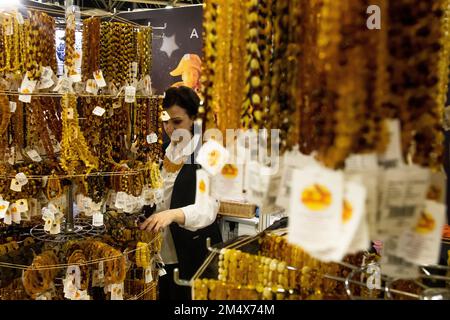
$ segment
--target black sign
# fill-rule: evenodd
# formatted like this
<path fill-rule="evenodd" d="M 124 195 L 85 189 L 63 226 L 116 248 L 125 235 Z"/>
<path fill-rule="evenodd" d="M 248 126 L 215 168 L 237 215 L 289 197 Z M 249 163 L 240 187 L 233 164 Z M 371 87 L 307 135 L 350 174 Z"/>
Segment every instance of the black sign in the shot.
<path fill-rule="evenodd" d="M 156 94 L 161 94 L 168 88 L 172 86 L 186 85 L 195 89 L 198 89 L 201 68 L 202 46 L 202 5 L 191 6 L 167 9 L 158 9 L 125 13 L 121 14 L 122 17 L 135 22 L 141 25 L 146 25 L 150 24 L 153 28 L 152 63 L 152 84 Z"/>

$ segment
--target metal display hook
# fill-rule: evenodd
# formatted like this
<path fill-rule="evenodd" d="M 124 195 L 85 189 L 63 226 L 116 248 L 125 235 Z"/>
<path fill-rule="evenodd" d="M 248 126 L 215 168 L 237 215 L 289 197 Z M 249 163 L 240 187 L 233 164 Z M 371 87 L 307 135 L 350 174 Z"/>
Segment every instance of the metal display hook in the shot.
<path fill-rule="evenodd" d="M 151 22 L 148 22 L 148 26 L 151 27 L 152 27 L 153 30 L 165 30 L 167 27 L 167 22 L 166 24 L 165 22 L 163 27 L 153 27 L 151 24 Z"/>
<path fill-rule="evenodd" d="M 175 283 L 180 286 L 190 287 L 192 286 L 192 282 L 187 280 L 181 279 L 180 280 L 179 273 L 179 268 L 175 268 L 173 274 L 173 278 Z"/>

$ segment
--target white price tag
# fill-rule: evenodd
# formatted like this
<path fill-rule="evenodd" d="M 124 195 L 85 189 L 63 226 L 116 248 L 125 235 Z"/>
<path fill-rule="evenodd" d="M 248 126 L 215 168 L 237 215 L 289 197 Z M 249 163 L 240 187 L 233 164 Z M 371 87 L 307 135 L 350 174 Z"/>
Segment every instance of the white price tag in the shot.
<path fill-rule="evenodd" d="M 399 247 L 397 251 L 398 256 L 403 258 L 408 262 L 420 265 L 431 265 L 439 263 L 440 252 L 442 232 L 446 219 L 446 205 L 433 201 L 427 200 L 425 207 L 415 219 L 415 223 L 411 229 L 407 229 L 399 238 Z"/>
<path fill-rule="evenodd" d="M 106 83 L 104 79 L 103 74 L 101 70 L 97 70 L 99 71 L 95 71 L 93 74 L 95 81 L 98 87 L 101 88 L 106 86 Z"/>
<path fill-rule="evenodd" d="M 11 180 L 10 189 L 16 192 L 21 192 L 22 190 L 22 185 L 15 179 L 13 179 Z"/>
<path fill-rule="evenodd" d="M 8 209 L 5 213 L 4 220 L 3 222 L 8 225 L 11 225 L 12 223 L 12 215 L 11 210 L 9 207 Z"/>
<path fill-rule="evenodd" d="M 214 176 L 218 174 L 222 170 L 223 166 L 227 163 L 229 156 L 229 152 L 220 144 L 216 141 L 211 139 L 201 146 L 196 160 L 210 175 Z"/>
<path fill-rule="evenodd" d="M 52 67 L 47 66 L 42 68 L 42 72 L 41 79 L 50 79 L 52 78 L 54 74 L 52 69 L 50 68 Z"/>
<path fill-rule="evenodd" d="M 341 234 L 340 227 L 342 223 L 343 201 L 344 190 L 343 177 L 341 172 L 335 171 L 320 167 L 310 167 L 303 169 L 297 169 L 293 170 L 292 187 L 290 194 L 289 217 L 289 229 L 288 240 L 292 243 L 300 246 L 313 255 L 319 252 L 335 248 Z"/>
<path fill-rule="evenodd" d="M 61 226 L 60 222 L 54 222 L 51 227 L 50 232 L 50 234 L 54 235 L 62 233 L 61 232 Z"/>
<path fill-rule="evenodd" d="M 54 85 L 54 82 L 52 78 L 44 78 L 39 82 L 38 89 L 45 89 L 49 88 Z"/>
<path fill-rule="evenodd" d="M 15 202 L 18 210 L 21 213 L 25 212 L 29 210 L 28 203 L 27 199 L 20 199 Z"/>
<path fill-rule="evenodd" d="M 163 268 L 159 270 L 158 273 L 159 276 L 163 276 L 167 274 L 166 270 Z"/>
<path fill-rule="evenodd" d="M 127 199 L 125 200 L 125 204 L 123 208 L 124 212 L 128 213 L 132 213 L 135 209 L 137 205 L 137 202 L 135 197 L 133 196 L 127 196 Z"/>
<path fill-rule="evenodd" d="M 100 263 L 99 261 L 98 270 L 98 275 L 99 279 L 104 279 L 104 263 L 102 260 Z"/>
<path fill-rule="evenodd" d="M 103 214 L 100 212 L 95 212 L 93 215 L 93 226 L 98 227 L 103 226 L 104 222 L 103 221 Z"/>
<path fill-rule="evenodd" d="M 0 199 L 0 219 L 6 218 L 5 217 L 5 215 L 8 210 L 10 202 L 7 201 L 2 199 L 1 201 Z"/>
<path fill-rule="evenodd" d="M 19 96 L 19 100 L 28 103 L 31 101 L 31 96 L 28 94 L 30 94 L 35 90 L 37 83 L 37 81 L 35 80 L 29 80 L 29 79 L 26 73 L 25 75 L 20 86 L 19 93 L 23 95 L 21 95 Z M 20 98 L 21 97 L 26 101 L 21 100 Z"/>
<path fill-rule="evenodd" d="M 49 176 L 43 176 L 42 179 L 42 187 L 45 187 L 47 185 L 48 177 Z"/>
<path fill-rule="evenodd" d="M 152 269 L 151 267 L 147 267 L 145 270 L 145 283 L 149 283 L 153 281 Z"/>
<path fill-rule="evenodd" d="M 149 75 L 146 75 L 143 80 L 143 84 L 144 94 L 148 95 L 152 95 L 152 84 L 151 79 Z"/>
<path fill-rule="evenodd" d="M 123 300 L 123 298 L 124 284 L 122 283 L 118 284 L 112 284 L 111 287 L 111 300 Z"/>
<path fill-rule="evenodd" d="M 97 116 L 101 116 L 100 117 L 104 115 L 102 114 L 104 114 L 106 110 L 104 108 L 97 106 L 96 106 L 93 111 L 93 114 Z"/>
<path fill-rule="evenodd" d="M 26 103 L 30 103 L 31 101 L 31 95 L 19 95 L 19 100 L 22 102 Z"/>
<path fill-rule="evenodd" d="M 423 168 L 416 166 L 408 166 L 395 169 L 389 169 L 384 172 L 382 176 L 380 210 L 378 224 L 378 230 L 382 236 L 398 235 L 406 229 L 412 227 L 414 221 L 414 217 L 418 216 L 424 205 L 427 191 L 429 184 L 429 173 L 428 169 Z"/>
<path fill-rule="evenodd" d="M 82 80 L 81 75 L 82 74 L 75 73 L 77 74 L 70 75 L 70 78 L 74 84 L 75 83 L 80 82 Z"/>
<path fill-rule="evenodd" d="M 11 113 L 14 113 L 15 112 L 17 107 L 17 103 L 13 101 L 10 101 L 9 104 L 9 109 Z"/>
<path fill-rule="evenodd" d="M 7 18 L 4 18 L 4 31 L 6 36 L 10 36 L 13 35 L 14 30 L 13 27 L 13 19 L 11 18 L 5 17 Z"/>
<path fill-rule="evenodd" d="M 36 150 L 32 149 L 27 152 L 27 154 L 33 161 L 38 162 L 42 161 L 42 159 Z"/>
<path fill-rule="evenodd" d="M 118 192 L 116 195 L 115 207 L 119 209 L 123 209 L 125 206 L 127 198 L 127 194 L 124 192 Z"/>
<path fill-rule="evenodd" d="M 385 168 L 392 168 L 401 166 L 404 164 L 402 152 L 401 141 L 401 134 L 400 121 L 397 119 L 386 120 L 386 123 L 389 130 L 390 137 L 388 146 L 384 154 L 380 157 L 381 163 Z"/>
<path fill-rule="evenodd" d="M 125 89 L 125 102 L 128 103 L 133 103 L 135 102 L 136 88 L 132 86 L 126 86 Z"/>
<path fill-rule="evenodd" d="M 11 212 L 12 221 L 15 223 L 19 224 L 21 221 L 21 215 L 19 211 L 16 203 L 12 203 L 14 204 L 11 204 L 10 208 L 9 208 Z"/>
<path fill-rule="evenodd" d="M 18 11 L 16 11 L 15 14 L 17 20 L 19 24 L 22 24 L 20 25 L 24 24 L 24 20 L 22 14 Z"/>
<path fill-rule="evenodd" d="M 98 91 L 98 86 L 95 80 L 93 79 L 88 79 L 86 83 L 86 92 L 96 95 L 97 95 Z"/>
<path fill-rule="evenodd" d="M 28 180 L 25 174 L 21 172 L 17 174 L 16 174 L 15 178 L 19 183 L 22 186 L 26 185 L 28 182 Z"/>
<path fill-rule="evenodd" d="M 147 135 L 146 139 L 148 144 L 152 144 L 157 142 L 158 141 L 158 137 L 156 133 L 152 132 L 151 134 Z"/>
<path fill-rule="evenodd" d="M 88 197 L 83 197 L 82 202 L 81 200 L 82 204 L 82 208 L 85 210 L 90 210 L 91 208 L 92 199 Z"/>
<path fill-rule="evenodd" d="M 114 102 L 112 106 L 113 106 L 113 109 L 116 109 L 121 107 L 121 105 L 120 101 L 115 101 L 117 102 Z"/>

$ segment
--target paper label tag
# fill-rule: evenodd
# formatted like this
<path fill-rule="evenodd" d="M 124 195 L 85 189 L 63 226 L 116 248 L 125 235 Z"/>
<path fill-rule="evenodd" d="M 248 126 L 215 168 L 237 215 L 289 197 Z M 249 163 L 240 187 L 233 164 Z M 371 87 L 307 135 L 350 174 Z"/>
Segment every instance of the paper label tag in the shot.
<path fill-rule="evenodd" d="M 92 199 L 88 197 L 83 197 L 81 202 L 82 204 L 82 208 L 85 210 L 90 210 L 91 208 Z"/>
<path fill-rule="evenodd" d="M 145 282 L 146 284 L 152 282 L 153 280 L 152 269 L 151 267 L 147 267 L 145 270 Z"/>
<path fill-rule="evenodd" d="M 81 75 L 82 74 L 77 73 L 76 74 L 70 75 L 70 78 L 74 84 L 75 83 L 80 82 L 82 80 Z"/>
<path fill-rule="evenodd" d="M 152 132 L 151 134 L 147 135 L 147 143 L 150 144 L 156 143 L 158 141 L 158 137 L 156 133 Z"/>
<path fill-rule="evenodd" d="M 128 213 L 132 213 L 136 208 L 137 204 L 136 198 L 133 196 L 129 196 L 127 195 L 125 202 L 125 204 L 123 208 L 124 212 Z"/>
<path fill-rule="evenodd" d="M 126 86 L 125 89 L 125 102 L 128 103 L 133 103 L 135 102 L 136 88 L 132 86 Z"/>
<path fill-rule="evenodd" d="M 14 178 L 11 180 L 10 189 L 16 192 L 21 192 L 22 190 L 22 185 Z"/>
<path fill-rule="evenodd" d="M 152 95 L 153 94 L 152 89 L 152 83 L 151 79 L 149 75 L 146 75 L 143 79 L 143 88 L 144 94 L 148 95 Z"/>
<path fill-rule="evenodd" d="M 47 66 L 42 68 L 42 72 L 41 79 L 52 79 L 52 78 L 54 74 L 52 69 L 50 68 L 52 67 Z"/>
<path fill-rule="evenodd" d="M 102 114 L 104 114 L 106 110 L 104 108 L 97 106 L 96 106 L 93 111 L 93 114 L 97 116 L 101 116 L 100 117 L 104 115 Z"/>
<path fill-rule="evenodd" d="M 124 192 L 118 192 L 116 195 L 115 207 L 119 209 L 123 209 L 125 206 L 127 198 L 127 194 Z"/>
<path fill-rule="evenodd" d="M 19 211 L 16 203 L 12 203 L 14 204 L 11 204 L 10 208 L 9 208 L 11 212 L 12 221 L 15 223 L 19 224 L 21 221 L 21 215 Z"/>
<path fill-rule="evenodd" d="M 61 88 L 62 83 L 63 79 L 62 75 L 61 77 L 58 78 L 56 85 L 52 90 L 54 92 L 58 92 Z"/>
<path fill-rule="evenodd" d="M 7 160 L 10 165 L 14 165 L 15 163 L 15 149 L 16 148 L 12 147 L 10 148 L 10 152 L 6 154 L 6 156 L 8 160 Z"/>
<path fill-rule="evenodd" d="M 220 144 L 216 140 L 211 139 L 204 143 L 200 149 L 196 160 L 209 174 L 213 176 L 217 175 L 221 171 L 223 167 L 227 162 L 229 158 L 229 152 Z"/>
<path fill-rule="evenodd" d="M 19 95 L 19 100 L 22 102 L 27 103 L 31 103 L 31 97 L 33 96 L 29 95 Z"/>
<path fill-rule="evenodd" d="M 54 82 L 52 78 L 44 78 L 39 82 L 38 89 L 45 89 L 49 88 L 54 85 Z"/>
<path fill-rule="evenodd" d="M 415 217 L 415 222 L 411 229 L 406 230 L 399 238 L 399 246 L 397 252 L 397 256 L 401 257 L 411 263 L 422 265 L 431 265 L 439 263 L 441 241 L 442 231 L 445 224 L 446 216 L 446 206 L 438 202 L 427 200 L 424 210 L 421 211 L 419 215 Z"/>
<path fill-rule="evenodd" d="M 24 25 L 24 20 L 22 14 L 18 11 L 16 11 L 15 14 L 16 18 L 18 23 L 22 25 L 23 23 Z"/>
<path fill-rule="evenodd" d="M 11 210 L 9 207 L 8 209 L 5 213 L 4 220 L 3 222 L 7 225 L 11 225 L 12 223 L 12 215 Z"/>
<path fill-rule="evenodd" d="M 13 35 L 13 19 L 8 17 L 4 18 L 5 19 L 3 20 L 7 22 L 5 23 L 4 21 L 4 30 L 6 36 L 10 36 Z"/>
<path fill-rule="evenodd" d="M 93 226 L 98 227 L 103 226 L 103 214 L 100 212 L 95 212 L 93 215 Z"/>
<path fill-rule="evenodd" d="M 30 80 L 27 75 L 28 74 L 25 74 L 20 87 L 19 92 L 20 93 L 26 95 L 31 94 L 35 89 L 37 84 L 37 80 Z"/>
<path fill-rule="evenodd" d="M 343 208 L 343 173 L 319 167 L 312 167 L 303 169 L 297 169 L 293 170 L 292 189 L 290 197 L 289 216 L 289 242 L 300 246 L 306 250 L 312 255 L 316 252 L 333 248 L 339 240 Z"/>
<path fill-rule="evenodd" d="M 6 218 L 5 217 L 5 215 L 8 210 L 10 202 L 9 202 L 5 200 L 1 199 L 0 202 L 0 219 Z"/>
<path fill-rule="evenodd" d="M 398 235 L 406 228 L 411 227 L 414 222 L 414 217 L 418 216 L 424 205 L 429 183 L 429 170 L 415 166 L 409 166 L 401 168 L 386 170 L 383 174 L 381 187 L 380 216 L 378 222 L 379 231 L 381 235 Z"/>
<path fill-rule="evenodd" d="M 393 168 L 398 167 L 404 165 L 401 144 L 401 134 L 400 121 L 397 119 L 389 119 L 391 120 L 386 120 L 390 136 L 390 141 L 386 150 L 384 154 L 380 158 L 380 163 L 383 167 L 388 168 Z"/>
<path fill-rule="evenodd" d="M 382 275 L 383 274 L 389 277 L 400 279 L 416 279 L 419 275 L 418 267 L 413 264 L 408 262 L 395 254 L 398 250 L 398 237 L 392 237 L 384 241 L 382 257 L 380 262 Z"/>
<path fill-rule="evenodd" d="M 131 78 L 135 79 L 136 77 L 137 79 L 138 69 L 138 63 L 136 62 L 132 62 L 131 65 Z"/>
<path fill-rule="evenodd" d="M 63 280 L 63 284 L 64 286 L 63 290 L 64 294 L 64 297 L 68 299 L 73 300 L 75 297 L 76 292 L 78 291 L 75 284 L 75 274 L 73 274 L 68 272 L 67 271 L 66 276 Z M 70 268 L 69 266 L 68 270 Z"/>
<path fill-rule="evenodd" d="M 77 265 L 73 265 L 68 267 L 67 266 L 66 277 L 70 278 L 71 274 L 74 278 L 73 279 L 74 284 L 77 289 L 80 289 L 81 285 L 81 271 L 79 266 Z"/>
<path fill-rule="evenodd" d="M 100 263 L 99 261 L 98 270 L 98 275 L 99 279 L 104 279 L 104 263 L 102 260 Z"/>
<path fill-rule="evenodd" d="M 27 151 L 27 154 L 33 161 L 38 162 L 42 161 L 42 159 L 36 150 L 32 149 L 32 150 Z"/>
<path fill-rule="evenodd" d="M 47 208 L 43 208 L 42 211 L 42 218 L 44 221 L 44 229 L 46 232 L 50 232 L 51 229 L 55 220 L 55 215 L 52 211 Z"/>
<path fill-rule="evenodd" d="M 72 84 L 74 79 L 64 76 L 60 78 L 61 80 L 59 84 L 59 88 L 58 86 L 58 85 L 55 87 L 54 91 L 57 91 L 60 93 L 65 94 L 63 93 L 73 92 Z M 56 88 L 57 86 L 58 88 L 58 89 L 59 90 L 55 90 Z"/>
<path fill-rule="evenodd" d="M 106 83 L 104 79 L 103 74 L 101 70 L 98 70 L 93 73 L 93 74 L 95 81 L 98 87 L 101 88 L 106 86 Z"/>
<path fill-rule="evenodd" d="M 121 105 L 120 101 L 115 101 L 117 102 L 114 102 L 112 106 L 113 106 L 113 109 L 116 109 L 121 107 Z"/>
<path fill-rule="evenodd" d="M 9 109 L 11 113 L 14 113 L 15 112 L 17 107 L 17 103 L 13 101 L 10 101 L 9 104 Z"/>
<path fill-rule="evenodd" d="M 123 300 L 123 298 L 124 284 L 122 283 L 118 284 L 112 284 L 111 287 L 111 300 Z"/>
<path fill-rule="evenodd" d="M 26 185 L 28 182 L 28 180 L 25 174 L 21 172 L 17 174 L 16 174 L 15 178 L 19 183 L 22 186 Z"/>
<path fill-rule="evenodd" d="M 159 269 L 158 274 L 160 277 L 166 275 L 167 273 L 165 269 L 163 268 L 161 269 Z"/>
<path fill-rule="evenodd" d="M 88 79 L 86 83 L 86 92 L 96 95 L 97 95 L 98 91 L 98 86 L 97 82 L 93 79 Z"/>
<path fill-rule="evenodd" d="M 205 212 L 207 206 L 209 201 L 210 187 L 210 181 L 208 173 L 204 170 L 200 169 L 196 171 L 196 190 L 195 205 L 198 209 L 201 212 Z"/>
<path fill-rule="evenodd" d="M 17 206 L 17 210 L 21 213 L 25 212 L 29 210 L 28 203 L 27 199 L 20 199 L 15 202 Z"/>
<path fill-rule="evenodd" d="M 330 258 L 335 261 L 341 261 L 347 252 L 351 244 L 354 239 L 358 229 L 361 225 L 361 221 L 365 218 L 365 207 L 366 191 L 363 185 L 352 181 L 346 181 L 344 187 L 344 197 L 342 207 L 341 225 L 340 236 L 336 243 L 337 249 Z"/>

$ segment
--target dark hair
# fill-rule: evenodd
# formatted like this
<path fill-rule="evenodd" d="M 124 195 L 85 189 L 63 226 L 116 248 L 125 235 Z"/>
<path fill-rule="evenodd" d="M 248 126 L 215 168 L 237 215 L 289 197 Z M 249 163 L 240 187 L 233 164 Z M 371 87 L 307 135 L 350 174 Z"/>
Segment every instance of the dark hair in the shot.
<path fill-rule="evenodd" d="M 167 109 L 175 105 L 177 105 L 182 108 L 185 109 L 189 116 L 193 117 L 197 116 L 200 102 L 200 99 L 193 89 L 185 86 L 181 86 L 177 88 L 176 87 L 172 87 L 166 90 L 164 100 L 163 98 L 163 109 Z"/>

